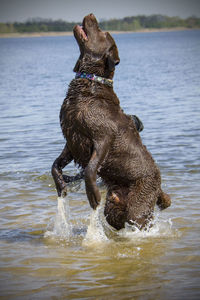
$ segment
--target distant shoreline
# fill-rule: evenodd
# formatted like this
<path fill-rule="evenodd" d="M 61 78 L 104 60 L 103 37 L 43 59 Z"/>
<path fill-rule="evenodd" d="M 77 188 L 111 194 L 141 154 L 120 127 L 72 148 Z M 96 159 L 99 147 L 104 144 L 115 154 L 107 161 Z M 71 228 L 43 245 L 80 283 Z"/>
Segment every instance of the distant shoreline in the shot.
<path fill-rule="evenodd" d="M 72 36 L 73 34 L 73 32 L 33 32 L 31 33 L 2 33 L 0 34 L 0 38 L 17 38 L 36 37 L 47 37 L 66 36 Z M 116 34 L 135 33 L 143 33 L 162 32 L 180 31 L 189 30 L 200 30 L 199 28 L 193 28 L 179 27 L 175 27 L 177 28 L 173 28 L 149 29 L 143 29 L 135 31 L 108 31 L 112 34 Z"/>

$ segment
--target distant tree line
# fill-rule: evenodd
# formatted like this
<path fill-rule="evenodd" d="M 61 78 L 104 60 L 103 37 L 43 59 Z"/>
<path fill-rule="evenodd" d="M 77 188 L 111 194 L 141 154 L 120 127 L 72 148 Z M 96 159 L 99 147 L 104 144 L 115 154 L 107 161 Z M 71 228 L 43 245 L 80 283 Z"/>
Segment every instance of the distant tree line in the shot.
<path fill-rule="evenodd" d="M 200 18 L 195 17 L 191 17 L 186 19 L 182 19 L 178 17 L 171 17 L 160 15 L 153 15 L 149 16 L 142 15 L 138 16 L 126 17 L 122 19 L 113 19 L 108 21 L 104 21 L 100 23 L 101 28 L 104 30 L 111 30 L 128 31 L 132 31 L 146 29 L 151 29 L 172 28 L 180 27 L 191 28 L 200 28 Z"/>
<path fill-rule="evenodd" d="M 150 16 L 140 15 L 138 16 L 126 17 L 122 19 L 118 19 L 102 20 L 99 24 L 103 31 L 104 30 L 129 31 L 133 31 L 145 29 L 151 29 L 174 28 L 178 27 L 193 28 L 200 28 L 200 19 L 194 16 L 184 19 L 177 17 L 171 17 L 160 15 L 152 15 Z M 43 32 L 62 32 L 66 31 L 70 32 L 77 23 L 73 22 L 68 22 L 61 20 L 56 20 L 37 18 L 35 19 L 31 19 L 25 22 L 4 23 L 0 23 L 0 33 L 20 33 Z"/>

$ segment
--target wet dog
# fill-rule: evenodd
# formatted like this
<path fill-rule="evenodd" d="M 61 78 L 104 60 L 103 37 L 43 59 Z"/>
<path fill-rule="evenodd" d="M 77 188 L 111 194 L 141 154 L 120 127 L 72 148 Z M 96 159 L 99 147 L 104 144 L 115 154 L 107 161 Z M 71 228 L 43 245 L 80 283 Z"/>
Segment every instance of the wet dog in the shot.
<path fill-rule="evenodd" d="M 84 172 L 86 192 L 91 208 L 96 209 L 102 197 L 96 183 L 97 175 L 101 177 L 107 188 L 107 194 L 104 212 L 107 222 L 117 230 L 124 228 L 126 222 L 141 229 L 149 223 L 153 216 L 154 207 L 156 203 L 162 210 L 171 204 L 170 197 L 162 191 L 160 172 L 151 155 L 143 144 L 139 134 L 136 122 L 121 109 L 118 97 L 113 90 L 113 79 L 115 67 L 120 61 L 117 47 L 114 40 L 108 32 L 102 32 L 94 15 L 90 14 L 84 18 L 82 26 L 74 26 L 74 34 L 80 49 L 80 55 L 74 68 L 77 76 L 70 83 L 67 95 L 62 105 L 60 113 L 60 121 L 63 134 L 66 139 L 66 144 L 62 152 L 52 165 L 52 173 L 58 194 L 63 196 L 67 195 L 67 177 L 62 174 L 62 169 L 73 160 L 81 167 Z"/>

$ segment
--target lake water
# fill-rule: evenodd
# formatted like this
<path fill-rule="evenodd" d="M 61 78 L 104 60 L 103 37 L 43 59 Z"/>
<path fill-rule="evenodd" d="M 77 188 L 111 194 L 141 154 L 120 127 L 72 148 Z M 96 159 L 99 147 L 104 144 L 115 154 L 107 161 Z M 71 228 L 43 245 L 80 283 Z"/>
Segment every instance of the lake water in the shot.
<path fill-rule="evenodd" d="M 0 291 L 1 299 L 126 299 L 181 299 L 200 299 L 200 171 L 200 31 L 182 31 L 178 32 L 123 34 L 114 36 L 118 46 L 121 60 L 115 74 L 114 88 L 126 113 L 139 115 L 144 124 L 144 130 L 141 134 L 144 143 L 151 152 L 161 170 L 163 189 L 172 196 L 172 206 L 163 212 L 155 211 L 155 225 L 147 232 L 132 231 L 128 228 L 118 233 L 107 226 L 102 215 L 103 203 L 94 214 L 89 206 L 85 192 L 84 181 L 70 184 L 67 199 L 58 199 L 50 172 L 52 162 L 60 153 L 65 143 L 59 126 L 59 110 L 66 93 L 68 84 L 75 75 L 72 70 L 78 56 L 78 47 L 73 37 L 52 37 L 0 39 L 0 199 Z M 65 170 L 66 174 L 75 174 L 78 169 L 71 163 Z M 105 199 L 105 187 L 99 182 L 102 198 Z"/>

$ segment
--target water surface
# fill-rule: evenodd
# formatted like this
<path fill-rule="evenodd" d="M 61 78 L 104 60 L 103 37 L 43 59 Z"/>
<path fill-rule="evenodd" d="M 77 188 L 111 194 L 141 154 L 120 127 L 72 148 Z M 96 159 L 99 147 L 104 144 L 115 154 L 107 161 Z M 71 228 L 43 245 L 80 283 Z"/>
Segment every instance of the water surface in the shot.
<path fill-rule="evenodd" d="M 73 37 L 53 37 L 0 39 L 0 176 L 1 180 L 0 195 L 0 287 L 2 299 L 173 299 L 200 299 L 200 237 L 199 232 L 200 220 L 199 203 L 200 131 L 199 127 L 200 107 L 200 31 L 181 31 L 183 32 L 145 33 L 114 35 L 120 52 L 121 63 L 116 68 L 114 88 L 126 113 L 139 115 L 145 128 L 141 135 L 144 143 L 151 152 L 161 170 L 163 189 L 172 196 L 172 206 L 161 213 L 156 209 L 154 227 L 148 232 L 132 232 L 129 228 L 117 234 L 107 226 L 102 215 L 103 203 L 94 214 L 90 209 L 85 192 L 84 181 L 69 185 L 68 198 L 58 200 L 50 172 L 51 164 L 60 153 L 65 143 L 59 125 L 59 111 L 69 83 L 74 75 L 72 70 L 78 56 L 78 48 Z M 66 174 L 74 174 L 78 171 L 71 163 L 66 169 Z M 105 199 L 105 188 L 99 183 L 103 199 Z"/>

